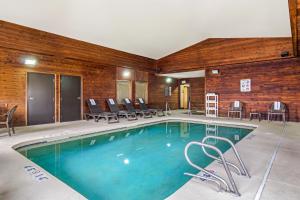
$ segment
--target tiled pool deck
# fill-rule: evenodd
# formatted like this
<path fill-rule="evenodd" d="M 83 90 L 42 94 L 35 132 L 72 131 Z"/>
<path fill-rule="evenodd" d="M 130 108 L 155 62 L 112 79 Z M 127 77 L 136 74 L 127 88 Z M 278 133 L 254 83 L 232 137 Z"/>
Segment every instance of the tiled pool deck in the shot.
<path fill-rule="evenodd" d="M 192 179 L 167 199 L 174 200 L 196 200 L 201 199 L 210 200 L 227 200 L 232 199 L 251 200 L 255 199 L 270 200 L 300 200 L 300 155 L 300 123 L 287 122 L 286 126 L 279 122 L 256 121 L 242 120 L 237 120 L 222 118 L 215 119 L 194 115 L 190 116 L 177 112 L 173 112 L 172 116 L 166 117 L 155 117 L 151 119 L 140 119 L 137 121 L 129 121 L 123 120 L 118 124 L 108 124 L 102 120 L 98 123 L 91 121 L 82 121 L 25 127 L 20 127 L 16 129 L 17 134 L 10 138 L 0 129 L 0 199 L 7 200 L 50 200 L 57 199 L 61 200 L 80 199 L 86 199 L 62 182 L 47 173 L 49 180 L 38 182 L 23 169 L 28 165 L 41 169 L 39 167 L 21 155 L 12 148 L 17 146 L 38 141 L 67 138 L 73 136 L 120 128 L 130 127 L 147 123 L 176 119 L 239 125 L 255 126 L 257 128 L 244 139 L 236 145 L 251 175 L 251 179 L 233 174 L 235 180 L 238 188 L 242 196 L 238 197 L 224 192 L 216 192 L 216 186 Z M 225 177 L 225 173 L 220 164 L 214 162 L 207 168 L 215 171 L 220 175 Z M 225 157 L 231 159 L 233 155 L 231 151 L 226 152 Z M 270 174 L 266 173 L 270 168 Z"/>

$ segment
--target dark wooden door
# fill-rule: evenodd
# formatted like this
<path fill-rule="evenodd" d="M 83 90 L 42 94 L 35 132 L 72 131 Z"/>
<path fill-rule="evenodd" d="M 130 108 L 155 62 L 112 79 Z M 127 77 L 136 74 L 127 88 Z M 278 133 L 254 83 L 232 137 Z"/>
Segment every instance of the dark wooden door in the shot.
<path fill-rule="evenodd" d="M 62 75 L 60 80 L 61 84 L 61 89 L 60 116 L 60 121 L 63 122 L 70 121 L 81 120 L 81 77 L 77 76 L 70 76 Z"/>
<path fill-rule="evenodd" d="M 33 125 L 51 123 L 55 122 L 55 76 L 50 74 L 34 73 L 28 73 L 27 78 L 27 121 L 28 125 Z"/>

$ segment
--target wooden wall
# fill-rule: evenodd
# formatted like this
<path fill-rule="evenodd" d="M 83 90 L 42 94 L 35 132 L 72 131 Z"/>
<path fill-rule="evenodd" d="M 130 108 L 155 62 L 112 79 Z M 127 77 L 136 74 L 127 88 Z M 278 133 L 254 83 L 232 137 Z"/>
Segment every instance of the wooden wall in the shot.
<path fill-rule="evenodd" d="M 163 108 L 165 101 L 164 95 L 165 77 L 159 77 L 154 75 L 156 64 L 164 72 L 170 72 L 206 69 L 207 75 L 205 82 L 206 92 L 218 92 L 220 96 L 220 112 L 222 116 L 226 113 L 229 102 L 239 98 L 246 103 L 247 115 L 252 108 L 258 108 L 266 111 L 266 106 L 274 100 L 281 100 L 289 105 L 290 111 L 290 118 L 296 121 L 300 120 L 299 105 L 298 101 L 300 92 L 298 88 L 300 84 L 299 59 L 292 58 L 284 59 L 279 59 L 282 51 L 292 52 L 291 38 L 216 39 L 209 39 L 166 57 L 157 61 L 147 58 L 88 43 L 29 28 L 2 21 L 0 21 L 0 106 L 8 103 L 10 107 L 15 104 L 20 105 L 16 114 L 18 125 L 24 125 L 26 121 L 26 76 L 27 72 L 51 73 L 56 75 L 56 87 L 59 92 L 59 74 L 82 76 L 83 83 L 83 100 L 90 98 L 98 99 L 101 103 L 101 107 L 105 110 L 104 98 L 116 97 L 116 80 L 121 79 L 119 70 L 125 66 L 134 72 L 132 80 L 149 80 L 149 103 Z M 172 84 L 173 94 L 169 101 L 172 109 L 177 109 L 179 104 L 179 82 L 175 79 Z M 249 93 L 239 93 L 239 81 L 243 78 L 252 78 L 253 91 Z M 192 100 L 196 100 L 192 106 L 202 108 L 203 86 L 192 89 Z M 25 57 L 35 57 L 38 61 L 38 65 L 34 68 L 24 66 L 23 62 Z M 222 74 L 215 76 L 209 73 L 211 68 L 219 68 Z M 59 121 L 59 93 L 57 92 L 56 99 L 57 103 L 56 118 Z M 192 85 L 204 85 L 202 80 L 189 80 Z"/>
<path fill-rule="evenodd" d="M 190 90 L 192 98 L 191 99 L 191 105 L 192 109 L 197 110 L 204 110 L 205 102 L 205 78 L 191 78 L 187 79 L 183 79 L 179 80 L 173 79 L 173 80 L 172 84 L 168 84 L 172 87 L 172 95 L 169 99 L 169 104 L 171 107 L 171 109 L 178 109 L 180 105 L 180 85 L 183 80 L 190 84 L 191 89 Z M 158 76 L 153 75 L 155 74 L 151 74 L 149 77 L 149 104 L 154 107 L 164 108 L 165 104 L 164 89 L 168 85 L 165 81 L 166 77 Z"/>
<path fill-rule="evenodd" d="M 241 63 L 268 60 L 279 59 L 282 51 L 289 51 L 292 56 L 293 51 L 291 38 L 242 38 L 230 39 L 212 38 L 198 43 L 192 46 L 158 60 L 157 62 L 157 66 L 160 70 L 160 72 L 165 73 L 183 71 L 205 69 L 206 67 Z"/>
<path fill-rule="evenodd" d="M 26 119 L 26 80 L 27 72 L 35 72 L 55 74 L 56 76 L 56 118 L 59 122 L 59 74 L 81 76 L 83 85 L 83 99 L 84 103 L 88 98 L 95 98 L 101 102 L 101 107 L 105 109 L 104 99 L 108 97 L 115 97 L 115 83 L 116 77 L 115 68 L 109 67 L 105 67 L 77 61 L 64 62 L 54 61 L 51 57 L 34 55 L 39 58 L 39 64 L 34 68 L 26 67 L 22 64 L 18 63 L 17 59 L 24 54 L 13 50 L 0 50 L 0 57 L 1 58 L 0 65 L 0 83 L 1 87 L 0 98 L 0 103 L 4 104 L 8 103 L 9 108 L 16 104 L 18 105 L 18 109 L 16 113 L 16 121 L 18 125 L 25 125 Z M 84 111 L 87 111 L 86 106 L 84 106 Z"/>
<path fill-rule="evenodd" d="M 117 67 L 116 72 L 116 80 L 127 80 L 131 82 L 131 87 L 132 91 L 131 95 L 132 94 L 130 98 L 131 98 L 134 103 L 136 102 L 136 98 L 135 93 L 136 89 L 135 84 L 136 81 L 147 82 L 148 82 L 148 80 L 149 72 L 142 71 L 138 70 L 130 69 L 132 68 Z M 124 77 L 123 73 L 126 71 L 127 71 L 131 74 L 127 77 Z"/>
<path fill-rule="evenodd" d="M 281 101 L 287 104 L 289 111 L 289 118 L 293 121 L 299 121 L 300 119 L 300 72 L 300 58 L 289 58 L 279 60 L 248 63 L 244 64 L 230 65 L 218 67 L 211 67 L 206 70 L 206 92 L 215 92 L 219 94 L 219 107 L 221 116 L 226 116 L 229 104 L 235 100 L 240 100 L 246 104 L 246 116 L 249 117 L 249 113 L 251 110 L 266 111 L 269 105 L 274 101 Z M 240 92 L 240 79 L 251 79 L 252 87 L 252 91 L 245 93 Z M 220 75 L 214 75 L 211 73 L 211 69 L 220 69 Z"/>
<path fill-rule="evenodd" d="M 19 106 L 16 115 L 16 123 L 19 125 L 25 125 L 26 119 L 26 76 L 27 72 L 33 72 L 50 73 L 56 75 L 56 120 L 59 121 L 59 74 L 81 76 L 83 83 L 83 99 L 84 103 L 88 98 L 94 98 L 100 101 L 102 109 L 107 108 L 103 100 L 110 97 L 115 98 L 116 94 L 116 80 L 117 68 L 121 66 L 126 66 L 137 72 L 135 73 L 138 79 L 143 79 L 148 76 L 143 73 L 153 72 L 155 61 L 151 59 L 119 51 L 99 46 L 41 31 L 17 25 L 2 21 L 0 21 L 0 83 L 1 87 L 0 94 L 0 106 L 8 103 L 10 107 L 16 104 Z M 38 60 L 37 66 L 33 68 L 23 65 L 25 57 L 32 57 Z M 84 112 L 88 109 L 84 106 Z"/>
<path fill-rule="evenodd" d="M 169 106 L 170 104 L 171 109 L 178 109 L 179 103 L 179 93 L 178 80 L 174 79 L 172 83 L 170 84 L 166 84 L 166 77 L 158 76 L 154 74 L 149 74 L 149 91 L 148 89 L 149 97 L 149 102 L 150 106 L 163 109 L 165 108 L 165 101 L 166 99 L 164 95 L 164 89 L 167 85 L 172 87 L 172 96 L 168 98 Z"/>

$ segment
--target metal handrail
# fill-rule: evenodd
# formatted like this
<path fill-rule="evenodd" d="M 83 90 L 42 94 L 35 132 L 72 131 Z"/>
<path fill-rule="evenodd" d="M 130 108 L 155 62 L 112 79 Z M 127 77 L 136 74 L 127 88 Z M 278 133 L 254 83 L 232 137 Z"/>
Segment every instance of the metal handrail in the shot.
<path fill-rule="evenodd" d="M 248 176 L 249 178 L 251 177 L 241 158 L 237 150 L 231 140 L 228 139 L 228 138 L 216 136 L 207 136 L 203 138 L 202 143 L 205 143 L 206 141 L 207 140 L 211 138 L 211 139 L 215 139 L 224 141 L 230 144 L 236 157 L 239 162 L 240 165 L 242 169 L 241 169 L 232 163 L 228 161 L 226 161 L 228 165 L 234 168 L 241 174 L 244 176 Z M 221 159 L 214 156 L 208 153 L 205 149 L 206 148 L 202 146 L 202 148 L 204 152 L 207 156 L 219 161 L 220 162 L 222 163 L 223 161 Z"/>
<path fill-rule="evenodd" d="M 216 180 L 210 179 L 212 178 L 201 177 L 201 178 L 212 181 L 219 185 L 223 184 L 225 187 L 225 191 L 234 193 L 235 194 L 238 196 L 240 196 L 240 194 L 237 188 L 231 173 L 228 166 L 228 161 L 227 163 L 222 153 L 217 147 L 210 145 L 204 143 L 198 142 L 193 141 L 193 142 L 188 143 L 185 148 L 184 153 L 186 159 L 189 164 L 195 168 L 208 174 L 212 177 L 216 179 Z M 199 146 L 208 148 L 213 150 L 217 152 L 220 157 L 221 160 L 229 180 L 229 185 L 228 182 L 219 176 L 210 172 L 204 168 L 201 167 L 193 163 L 190 159 L 188 155 L 188 149 L 193 145 L 197 145 Z M 197 177 L 197 175 L 193 175 L 191 176 Z M 187 173 L 186 173 L 186 175 L 191 175 Z M 228 186 L 230 185 L 231 187 Z"/>

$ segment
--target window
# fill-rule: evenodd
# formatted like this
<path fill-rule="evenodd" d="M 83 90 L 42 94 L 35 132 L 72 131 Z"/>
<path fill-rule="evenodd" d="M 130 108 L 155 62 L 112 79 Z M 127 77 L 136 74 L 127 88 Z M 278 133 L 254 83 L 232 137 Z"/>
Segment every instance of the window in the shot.
<path fill-rule="evenodd" d="M 148 102 L 148 82 L 144 82 L 136 81 L 135 84 L 135 97 L 138 98 L 143 98 L 147 104 Z"/>
<path fill-rule="evenodd" d="M 131 81 L 125 81 L 121 80 L 123 81 L 117 81 L 117 102 L 120 103 L 124 103 L 121 101 L 125 98 L 130 98 L 130 100 L 132 96 L 131 93 L 132 95 L 131 88 Z"/>

